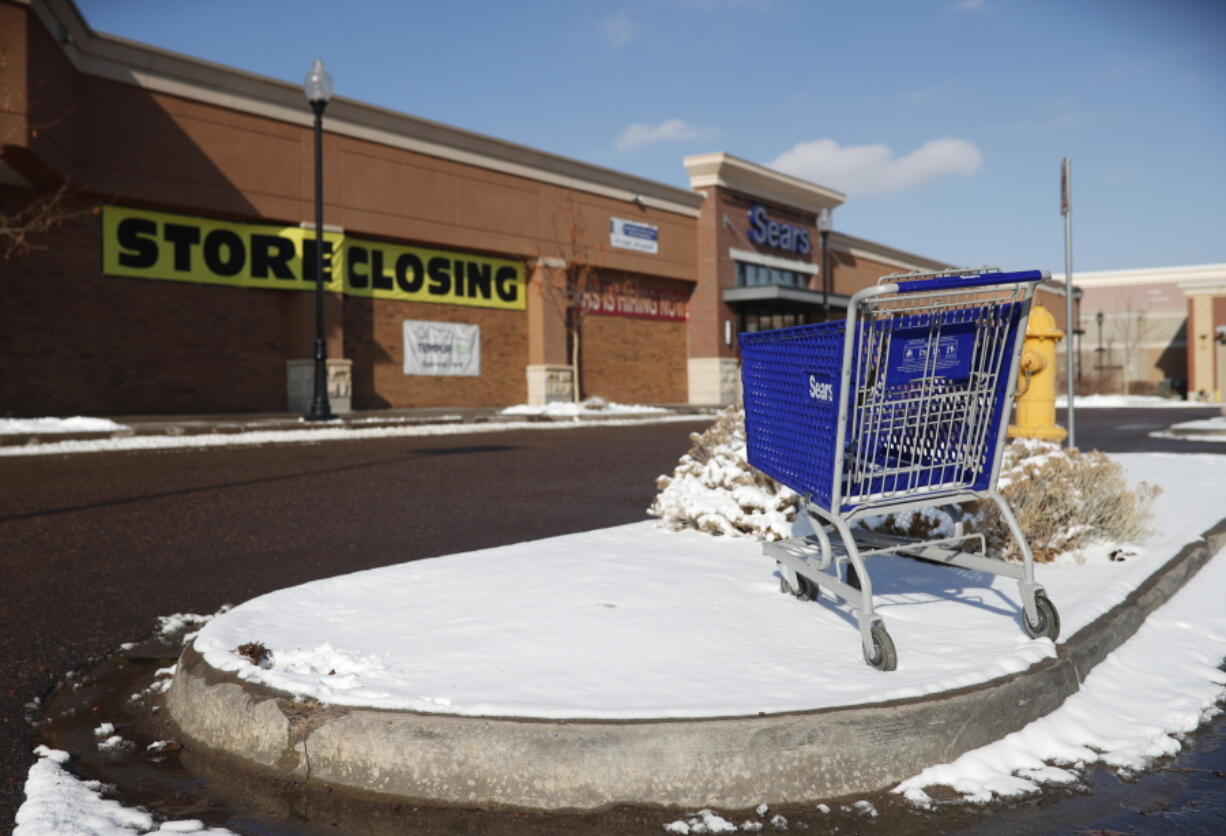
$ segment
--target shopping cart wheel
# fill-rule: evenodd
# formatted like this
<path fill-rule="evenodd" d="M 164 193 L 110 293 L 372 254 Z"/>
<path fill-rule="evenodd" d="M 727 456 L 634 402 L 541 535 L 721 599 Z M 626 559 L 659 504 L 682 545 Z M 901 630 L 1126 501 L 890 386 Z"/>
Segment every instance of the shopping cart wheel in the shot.
<path fill-rule="evenodd" d="M 792 595 L 798 599 L 804 601 L 808 601 L 817 600 L 819 596 L 819 589 L 817 585 L 806 577 L 798 573 L 796 575 L 799 588 L 793 588 L 782 574 L 780 576 L 780 591 L 786 594 Z"/>
<path fill-rule="evenodd" d="M 1060 623 L 1058 614 L 1054 606 L 1043 592 L 1035 592 L 1035 605 L 1038 617 L 1037 623 L 1032 624 L 1023 609 L 1022 617 L 1023 625 L 1028 635 L 1032 638 L 1045 637 L 1055 641 L 1060 631 Z"/>
<path fill-rule="evenodd" d="M 897 663 L 897 654 L 892 640 L 882 623 L 878 622 L 871 627 L 871 636 L 873 643 L 873 651 L 871 655 L 865 648 L 864 653 L 865 661 L 873 668 L 883 671 L 892 671 L 896 669 Z"/>

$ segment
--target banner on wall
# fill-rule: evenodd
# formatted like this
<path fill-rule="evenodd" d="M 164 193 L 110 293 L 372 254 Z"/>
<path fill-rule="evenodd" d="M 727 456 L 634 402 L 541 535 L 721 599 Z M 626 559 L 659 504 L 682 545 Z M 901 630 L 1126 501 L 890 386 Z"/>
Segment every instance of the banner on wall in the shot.
<path fill-rule="evenodd" d="M 108 275 L 248 288 L 312 291 L 315 286 L 315 231 L 297 227 L 225 222 L 184 215 L 106 205 L 102 211 L 103 271 Z M 322 248 L 325 289 L 359 297 L 519 310 L 526 308 L 525 273 L 523 262 L 355 238 L 325 229 Z"/>
<path fill-rule="evenodd" d="M 405 320 L 403 324 L 404 344 L 404 374 L 409 375 L 442 376 L 480 376 L 480 330 L 478 325 L 453 323 Z"/>
<path fill-rule="evenodd" d="M 688 294 L 684 291 L 645 287 L 629 282 L 608 282 L 584 294 L 582 301 L 582 310 L 588 313 L 612 316 L 621 316 L 671 321 L 688 321 Z"/>
<path fill-rule="evenodd" d="M 613 217 L 610 224 L 610 244 L 615 247 L 653 254 L 657 254 L 659 245 L 659 231 L 656 225 Z"/>

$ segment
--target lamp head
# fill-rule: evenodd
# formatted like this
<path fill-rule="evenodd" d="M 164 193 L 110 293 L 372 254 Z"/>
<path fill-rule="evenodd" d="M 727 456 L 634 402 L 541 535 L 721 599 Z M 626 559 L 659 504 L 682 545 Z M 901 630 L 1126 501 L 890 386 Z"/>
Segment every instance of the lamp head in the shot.
<path fill-rule="evenodd" d="M 325 66 L 323 60 L 317 58 L 305 79 L 303 87 L 305 96 L 308 102 L 315 104 L 319 103 L 326 104 L 331 98 L 333 91 L 333 84 L 332 79 Z"/>

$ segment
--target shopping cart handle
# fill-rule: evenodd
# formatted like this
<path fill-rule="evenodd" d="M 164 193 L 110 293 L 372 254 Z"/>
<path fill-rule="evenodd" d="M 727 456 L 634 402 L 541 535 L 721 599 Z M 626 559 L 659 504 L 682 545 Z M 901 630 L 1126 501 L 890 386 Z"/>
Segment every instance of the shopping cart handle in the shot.
<path fill-rule="evenodd" d="M 1025 282 L 1038 282 L 1050 277 L 1045 271 L 1032 270 L 1030 271 L 979 273 L 976 274 L 946 276 L 897 282 L 897 292 L 902 293 L 942 290 Z"/>

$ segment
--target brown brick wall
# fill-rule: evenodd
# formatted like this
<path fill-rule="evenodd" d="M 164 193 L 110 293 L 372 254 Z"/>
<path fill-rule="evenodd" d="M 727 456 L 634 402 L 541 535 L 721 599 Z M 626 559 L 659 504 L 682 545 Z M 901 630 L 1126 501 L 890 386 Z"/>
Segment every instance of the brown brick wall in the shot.
<path fill-rule="evenodd" d="M 238 220 L 297 223 L 314 219 L 313 129 L 75 72 L 40 22 L 29 15 L 28 38 L 30 60 L 29 119 L 39 130 L 29 136 L 29 151 L 81 190 L 121 202 Z M 328 111 L 324 119 L 324 223 L 344 227 L 349 234 L 515 257 L 562 255 L 572 213 L 580 217 L 585 246 L 602 251 L 602 263 L 611 268 L 693 281 L 695 244 L 693 219 L 683 215 L 330 132 Z M 660 227 L 659 254 L 651 255 L 608 247 L 609 216 L 642 221 Z"/>
<path fill-rule="evenodd" d="M 354 409 L 397 408 L 436 406 L 506 406 L 526 402 L 526 366 L 528 358 L 527 312 L 346 297 L 345 302 L 345 356 L 353 361 L 353 383 L 352 404 Z M 412 376 L 404 374 L 403 324 L 405 320 L 452 322 L 479 325 L 481 335 L 481 375 L 476 377 Z"/>
<path fill-rule="evenodd" d="M 98 217 L 77 220 L 51 235 L 51 250 L 0 266 L 6 295 L 0 316 L 0 414 L 102 414 L 284 410 L 286 359 L 309 357 L 314 318 L 309 294 L 235 289 L 101 276 Z M 0 48 L 22 67 L 0 68 L 0 132 L 15 152 L 5 158 L 31 181 L 68 183 L 88 199 L 244 222 L 296 223 L 313 220 L 313 129 L 80 73 L 66 59 L 63 48 L 29 9 L 0 3 Z M 567 218 L 579 218 L 583 241 L 608 269 L 651 275 L 689 288 L 694 280 L 695 224 L 690 216 L 332 133 L 328 121 L 352 106 L 338 100 L 325 115 L 324 170 L 325 223 L 343 226 L 346 234 L 526 260 L 541 256 L 566 256 Z M 353 360 L 354 407 L 514 404 L 526 400 L 527 312 L 343 298 L 328 296 L 329 356 Z M 482 376 L 478 378 L 407 377 L 403 374 L 403 319 L 476 323 L 482 327 Z M 653 399 L 684 400 L 685 325 L 672 324 L 608 339 L 623 354 L 645 338 L 644 359 L 663 352 L 654 335 L 668 333 L 671 383 L 653 383 Z M 610 248 L 608 241 L 610 215 L 656 224 L 660 231 L 658 255 Z M 0 187 L 0 199 L 27 200 L 29 194 Z"/>
<path fill-rule="evenodd" d="M 0 262 L 4 297 L 0 307 L 0 414 L 19 416 L 49 415 L 229 412 L 285 409 L 285 360 L 288 355 L 287 309 L 295 294 L 101 276 L 98 216 L 89 215 L 72 219 L 55 232 L 51 247 Z"/>
<path fill-rule="evenodd" d="M 849 296 L 861 289 L 875 284 L 880 277 L 894 273 L 905 272 L 903 269 L 856 256 L 846 250 L 831 248 L 830 260 L 832 268 L 833 292 Z"/>
<path fill-rule="evenodd" d="M 584 394 L 622 403 L 639 404 L 673 404 L 687 402 L 686 339 L 687 323 L 592 314 L 584 318 L 581 370 Z"/>

